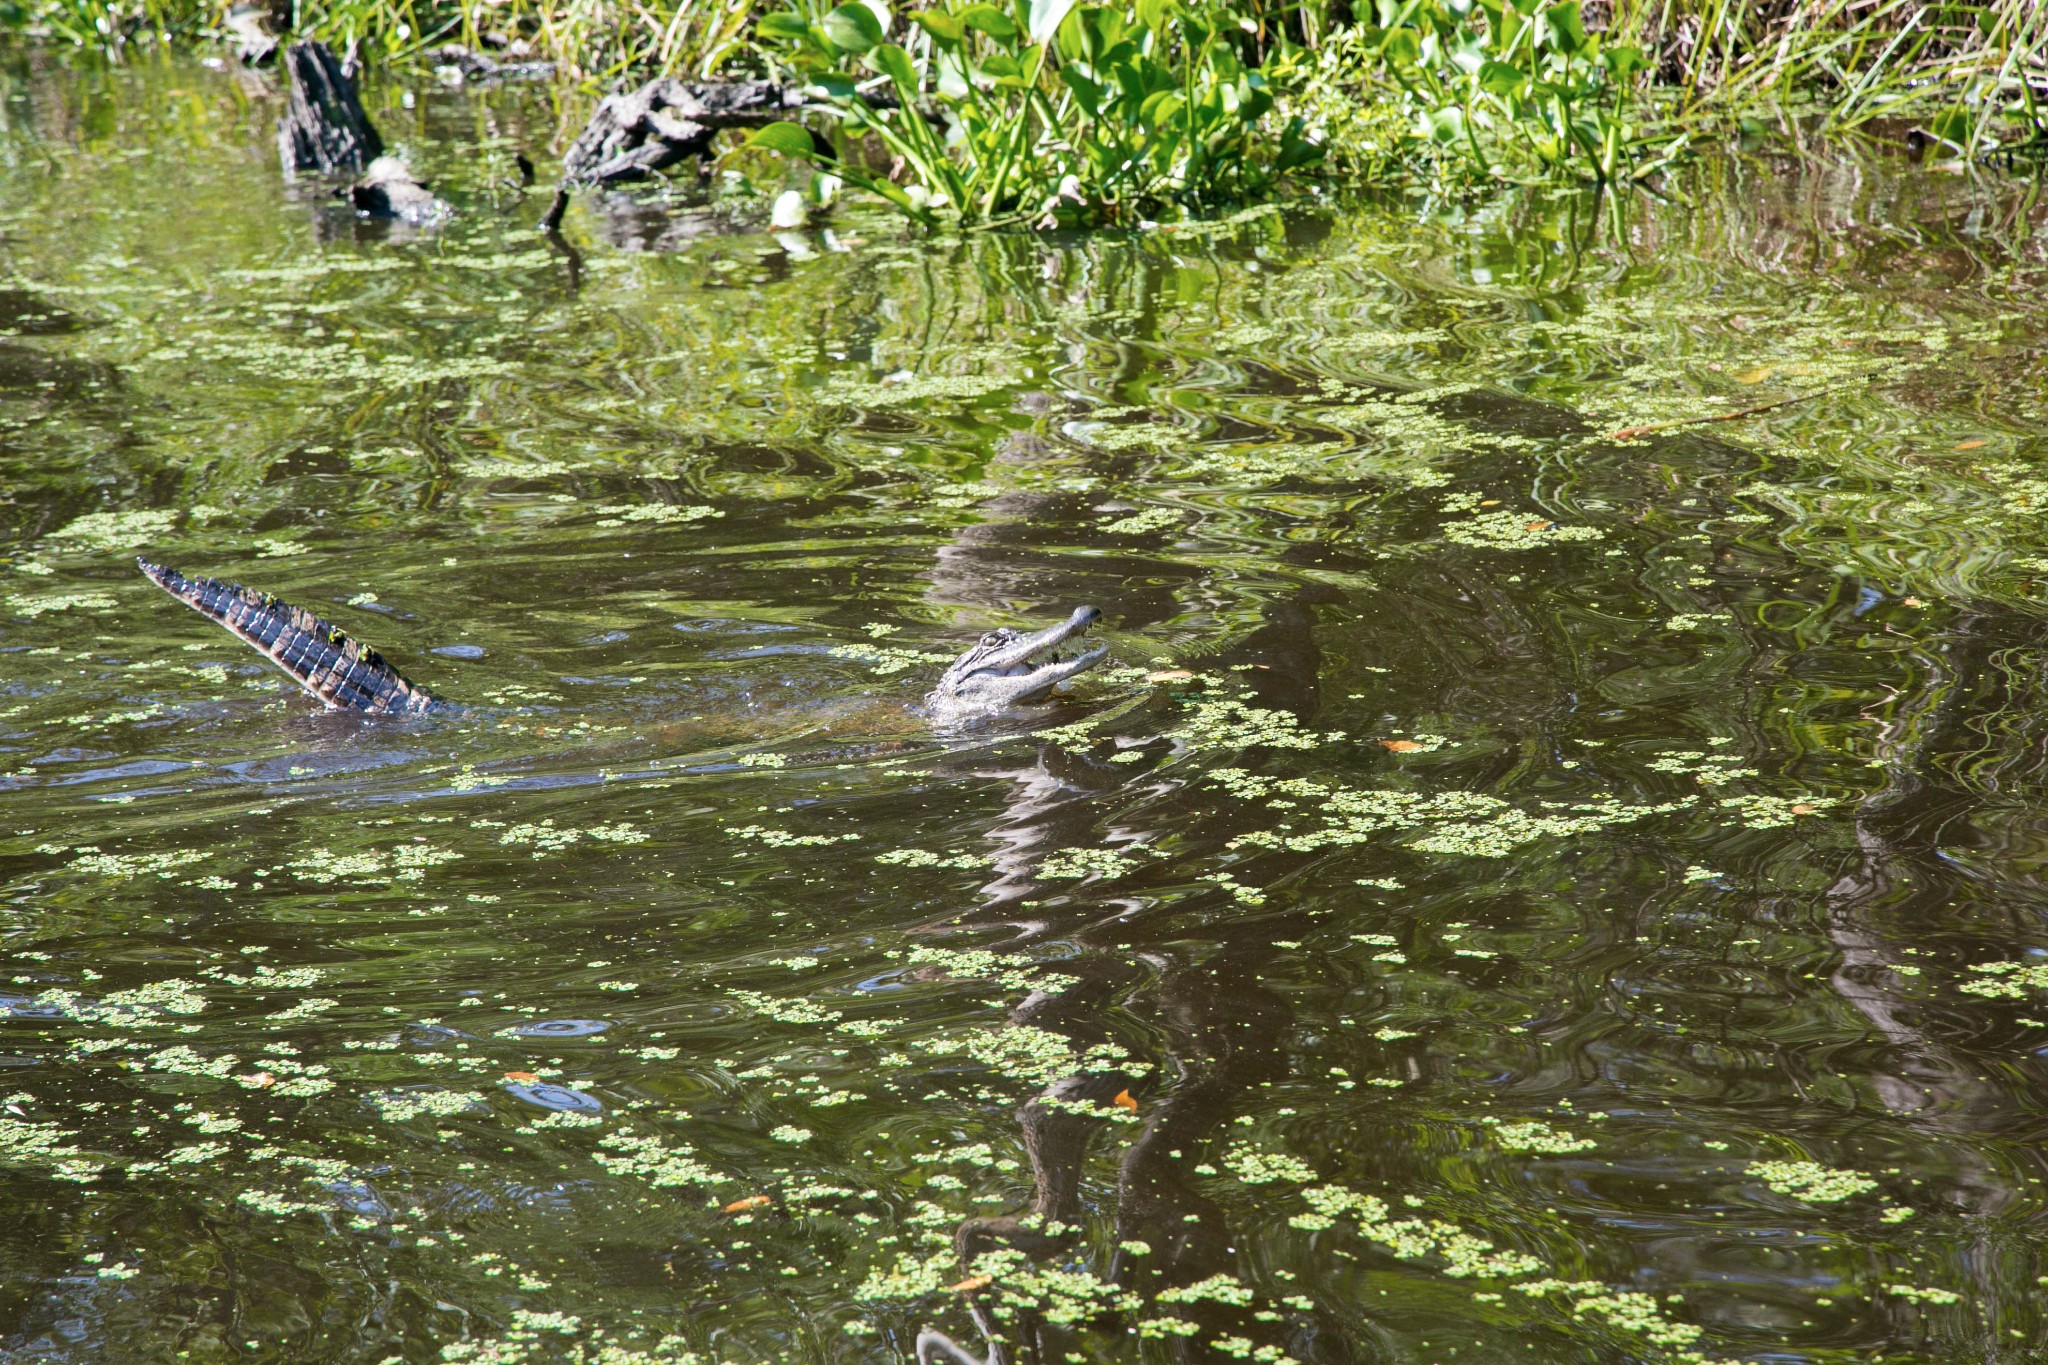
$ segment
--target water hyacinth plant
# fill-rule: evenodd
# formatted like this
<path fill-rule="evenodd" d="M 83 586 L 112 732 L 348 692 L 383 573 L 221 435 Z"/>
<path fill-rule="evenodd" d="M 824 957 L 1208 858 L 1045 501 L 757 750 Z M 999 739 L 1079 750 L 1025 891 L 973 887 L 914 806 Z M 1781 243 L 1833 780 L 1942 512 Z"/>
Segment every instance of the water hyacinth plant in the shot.
<path fill-rule="evenodd" d="M 882 196 L 921 224 L 1119 225 L 1184 210 L 1205 210 L 1269 195 L 1289 172 L 1313 165 L 1322 155 L 1298 118 L 1276 118 L 1269 82 L 1238 50 L 1246 32 L 1229 8 L 1206 0 L 1137 0 L 1130 4 L 1079 4 L 1072 0 L 1017 0 L 1009 6 L 958 2 L 911 14 L 900 26 L 885 7 L 854 2 L 833 9 L 799 8 L 765 17 L 758 33 L 784 63 L 825 93 L 848 133 L 874 137 L 894 161 L 889 174 L 846 164 L 839 173 Z M 796 156 L 817 156 L 809 133 L 785 123 L 757 133 L 753 144 Z"/>

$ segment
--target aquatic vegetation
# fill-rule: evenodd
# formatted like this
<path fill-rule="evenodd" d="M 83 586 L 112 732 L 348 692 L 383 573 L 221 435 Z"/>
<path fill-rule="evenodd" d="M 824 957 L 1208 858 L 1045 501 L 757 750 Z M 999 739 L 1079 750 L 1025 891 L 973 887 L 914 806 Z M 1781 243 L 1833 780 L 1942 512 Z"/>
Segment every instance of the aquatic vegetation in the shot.
<path fill-rule="evenodd" d="M 782 61 L 826 92 L 847 132 L 876 139 L 904 169 L 904 184 L 839 156 L 825 163 L 833 174 L 877 194 L 919 224 L 1130 224 L 1191 209 L 1209 211 L 1274 192 L 1287 174 L 1312 166 L 1323 154 L 1298 119 L 1268 118 L 1275 103 L 1264 74 L 1244 58 L 1229 15 L 1204 4 L 1050 4 L 1016 10 L 954 1 L 910 14 L 900 43 L 888 40 L 896 18 L 884 7 L 853 3 L 820 13 L 800 7 L 763 18 L 756 35 Z M 819 157 L 807 130 L 779 123 L 755 134 L 749 144 L 806 160 Z M 886 78 L 893 102 L 870 102 L 857 74 L 863 67 Z"/>
<path fill-rule="evenodd" d="M 1956 988 L 1964 993 L 1987 998 L 2023 999 L 2032 991 L 2048 991 L 2048 962 L 2005 961 L 1975 964 L 1967 969 L 1983 978 L 1964 982 Z"/>
<path fill-rule="evenodd" d="M 1810 1161 L 1755 1161 L 1748 1164 L 1748 1173 L 1760 1179 L 1773 1191 L 1818 1203 L 1840 1202 L 1877 1188 L 1877 1182 L 1856 1171 L 1831 1169 Z"/>

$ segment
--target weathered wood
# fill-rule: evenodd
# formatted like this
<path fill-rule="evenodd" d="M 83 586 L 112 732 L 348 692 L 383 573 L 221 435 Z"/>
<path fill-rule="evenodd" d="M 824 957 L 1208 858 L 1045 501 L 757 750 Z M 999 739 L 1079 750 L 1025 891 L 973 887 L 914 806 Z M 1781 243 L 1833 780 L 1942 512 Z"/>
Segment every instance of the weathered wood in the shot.
<path fill-rule="evenodd" d="M 643 180 L 688 158 L 705 156 L 716 133 L 723 128 L 765 125 L 804 107 L 802 90 L 769 82 L 691 83 L 667 77 L 654 79 L 636 90 L 606 97 L 563 158 L 564 185 L 587 186 Z"/>
<path fill-rule="evenodd" d="M 288 47 L 285 59 L 290 84 L 288 110 L 279 120 L 278 139 L 281 161 L 288 176 L 302 170 L 338 174 L 362 171 L 382 153 L 383 142 L 361 106 L 354 80 L 324 43 L 301 41 Z"/>

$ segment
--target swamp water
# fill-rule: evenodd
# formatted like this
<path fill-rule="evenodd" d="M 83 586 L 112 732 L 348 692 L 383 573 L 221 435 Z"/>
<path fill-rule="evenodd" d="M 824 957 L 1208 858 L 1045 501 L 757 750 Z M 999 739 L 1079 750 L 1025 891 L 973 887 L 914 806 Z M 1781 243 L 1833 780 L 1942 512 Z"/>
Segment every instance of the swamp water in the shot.
<path fill-rule="evenodd" d="M 545 148 L 555 119 L 536 95 L 379 91 L 378 118 L 462 213 L 437 236 L 361 228 L 276 177 L 267 98 L 248 80 L 186 64 L 84 75 L 14 53 L 0 94 L 0 1357 L 10 1361 L 891 1361 L 928 1329 L 1009 1359 L 1299 1362 L 2042 1361 L 2044 1341 L 2048 587 L 2040 213 L 2027 183 L 1878 165 L 1725 162 L 1618 226 L 1574 196 L 1460 213 L 1411 204 L 1116 238 L 922 243 L 861 215 L 777 239 L 758 201 L 724 213 L 581 204 L 552 246 L 508 182 L 512 150 Z M 461 710 L 405 724 L 320 715 L 266 664 L 133 571 L 137 551 L 275 591 L 370 639 Z M 1054 706 L 946 735 L 912 711 L 943 663 L 993 624 L 1040 624 L 1085 601 L 1104 608 L 1114 661 Z M 1811 401 L 1620 444 L 1600 433 L 1803 395 Z"/>

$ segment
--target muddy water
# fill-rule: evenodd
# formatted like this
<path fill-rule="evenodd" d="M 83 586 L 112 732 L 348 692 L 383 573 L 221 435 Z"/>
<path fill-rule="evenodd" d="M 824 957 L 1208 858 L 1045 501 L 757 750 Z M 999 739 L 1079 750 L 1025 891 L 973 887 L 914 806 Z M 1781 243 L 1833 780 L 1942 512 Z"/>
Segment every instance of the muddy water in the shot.
<path fill-rule="evenodd" d="M 778 238 L 744 184 L 666 204 L 584 203 L 550 244 L 510 168 L 556 135 L 542 98 L 382 86 L 375 113 L 461 214 L 427 235 L 361 226 L 275 173 L 266 90 L 193 64 L 90 74 L 10 53 L 0 92 L 0 1355 L 9 1361 L 887 1361 L 943 1334 L 976 1359 L 1312 1362 L 2037 1361 L 2043 1358 L 2044 698 L 2043 236 L 2030 185 L 1887 162 L 1716 161 L 1664 205 L 1539 196 L 1466 211 L 1410 201 L 1121 237 L 924 242 L 854 211 Z M 273 590 L 371 640 L 455 708 L 411 723 L 322 716 L 258 658 L 137 576 L 135 553 Z M 1048 707 L 936 729 L 915 708 L 944 662 L 993 625 L 1047 622 L 1082 602 L 1103 608 L 1113 662 Z M 1616 442 L 1607 433 L 1789 399 L 1768 412 Z"/>

